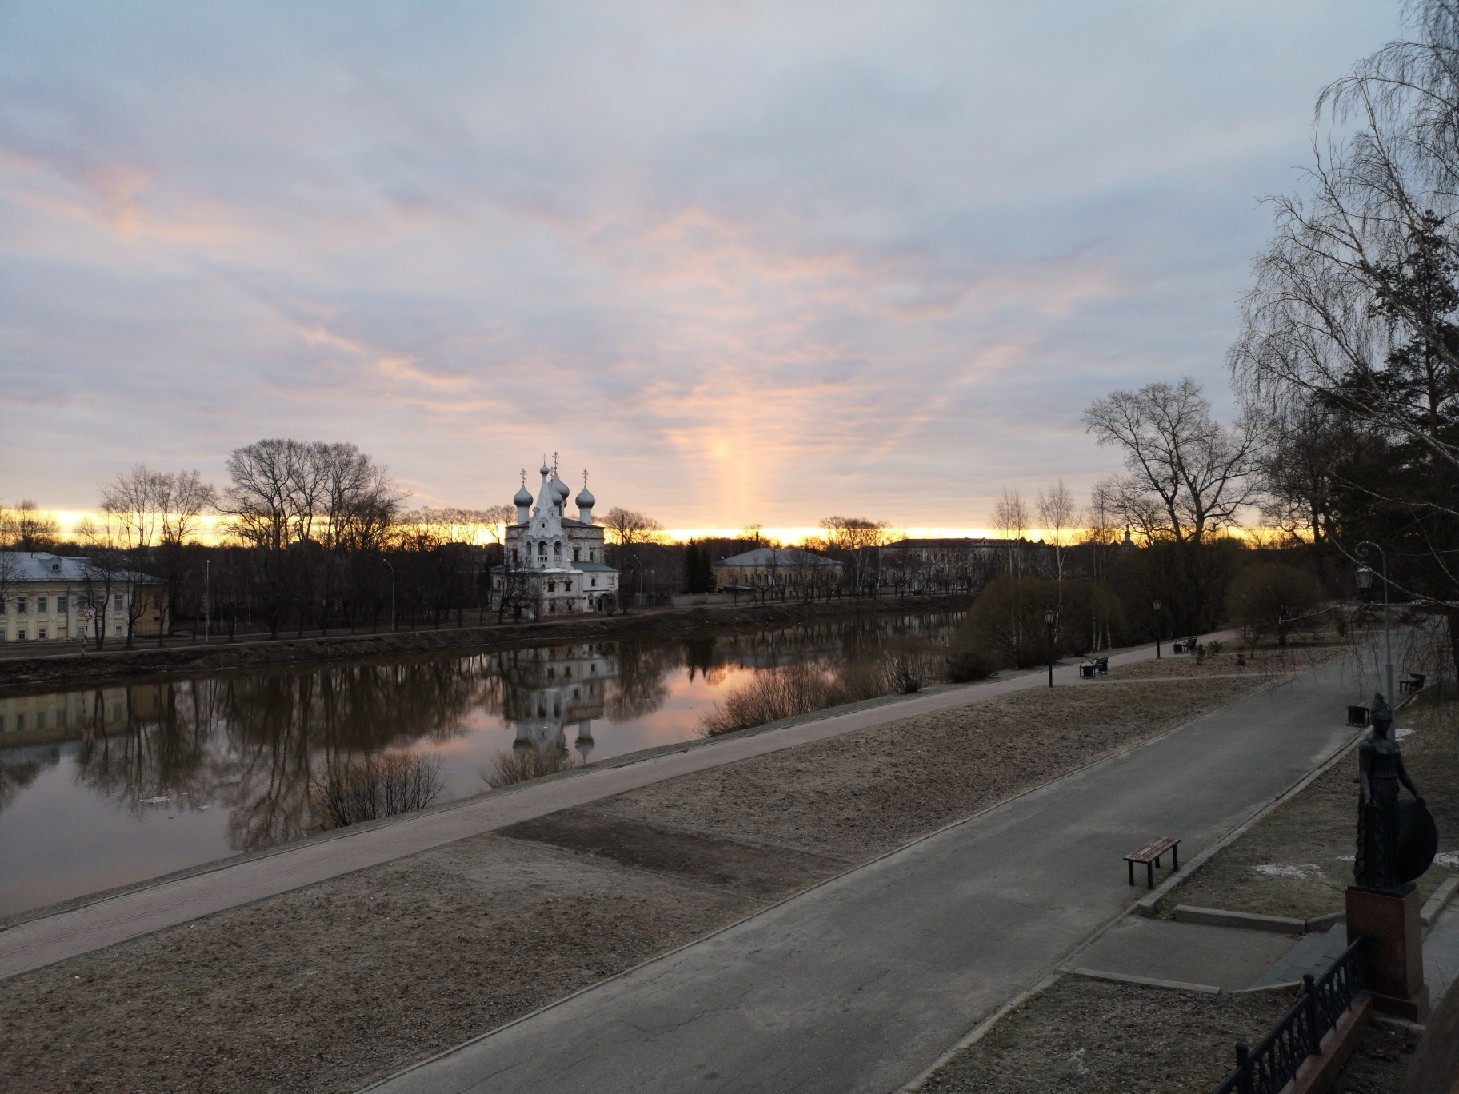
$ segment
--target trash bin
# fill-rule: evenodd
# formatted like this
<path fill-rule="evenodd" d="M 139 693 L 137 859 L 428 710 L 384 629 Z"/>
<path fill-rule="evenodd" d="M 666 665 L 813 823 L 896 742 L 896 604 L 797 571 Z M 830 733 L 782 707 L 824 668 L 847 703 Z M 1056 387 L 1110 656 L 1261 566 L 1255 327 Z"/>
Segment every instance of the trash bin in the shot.
<path fill-rule="evenodd" d="M 1080 674 L 1082 678 L 1094 678 L 1096 671 L 1096 666 L 1093 664 L 1082 664 L 1080 667 Z"/>
<path fill-rule="evenodd" d="M 1177 643 L 1173 643 L 1172 648 L 1173 653 L 1179 654 L 1184 652 L 1184 645 L 1178 642 Z"/>
<path fill-rule="evenodd" d="M 1347 707 L 1348 719 L 1349 726 L 1365 726 L 1369 724 L 1369 707 L 1361 705 L 1350 705 Z"/>

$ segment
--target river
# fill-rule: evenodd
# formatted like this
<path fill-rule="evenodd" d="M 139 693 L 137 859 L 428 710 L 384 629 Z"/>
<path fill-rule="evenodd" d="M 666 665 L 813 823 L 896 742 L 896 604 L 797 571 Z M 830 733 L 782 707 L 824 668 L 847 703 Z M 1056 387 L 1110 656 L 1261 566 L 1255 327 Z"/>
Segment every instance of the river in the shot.
<path fill-rule="evenodd" d="M 242 853 L 266 849 L 320 829 L 311 812 L 309 786 L 339 759 L 403 750 L 436 760 L 444 787 L 440 802 L 483 792 L 499 757 L 525 745 L 564 746 L 585 762 L 701 737 L 700 717 L 729 691 L 770 666 L 818 660 L 832 666 L 895 643 L 943 644 L 959 613 L 937 612 L 818 622 L 692 639 L 574 642 L 471 655 L 456 654 L 195 677 L 0 698 L 0 915 L 10 915 Z"/>

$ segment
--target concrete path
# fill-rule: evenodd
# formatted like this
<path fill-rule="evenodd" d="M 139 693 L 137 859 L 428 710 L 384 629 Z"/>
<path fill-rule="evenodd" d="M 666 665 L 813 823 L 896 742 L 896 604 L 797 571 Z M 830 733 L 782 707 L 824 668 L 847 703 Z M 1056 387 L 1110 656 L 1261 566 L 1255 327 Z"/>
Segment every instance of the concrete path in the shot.
<path fill-rule="evenodd" d="M 1086 974 L 1171 982 L 1236 992 L 1253 986 L 1291 954 L 1294 944 L 1289 934 L 1127 915 L 1067 961 L 1068 969 Z M 1306 965 L 1294 975 L 1284 977 L 1280 983 L 1299 978 Z"/>
<path fill-rule="evenodd" d="M 1337 665 L 1243 700 L 1161 738 L 1064 778 L 831 881 L 746 921 L 518 1021 L 379 1084 L 389 1092 L 710 1090 L 723 1091 L 888 1091 L 916 1077 L 979 1021 L 1040 979 L 1146 891 L 1127 887 L 1123 854 L 1157 834 L 1178 834 L 1189 859 L 1351 741 L 1356 732 L 1342 723 L 1348 683 Z"/>
<path fill-rule="evenodd" d="M 1047 685 L 1047 675 L 1041 672 L 933 692 L 849 713 L 818 718 L 766 732 L 684 743 L 683 747 L 638 759 L 610 760 L 576 774 L 463 801 L 368 828 L 346 829 L 334 838 L 283 848 L 272 854 L 164 880 L 0 931 L 0 979 L 212 914 L 572 806 L 582 805 L 665 779 L 932 711 L 951 708 L 997 695 Z M 1077 664 L 1055 667 L 1057 686 L 1106 686 L 1114 681 L 1079 681 Z M 1141 647 L 1110 656 L 1112 666 L 1153 658 L 1153 647 Z M 1209 636 L 1228 640 L 1229 633 Z"/>

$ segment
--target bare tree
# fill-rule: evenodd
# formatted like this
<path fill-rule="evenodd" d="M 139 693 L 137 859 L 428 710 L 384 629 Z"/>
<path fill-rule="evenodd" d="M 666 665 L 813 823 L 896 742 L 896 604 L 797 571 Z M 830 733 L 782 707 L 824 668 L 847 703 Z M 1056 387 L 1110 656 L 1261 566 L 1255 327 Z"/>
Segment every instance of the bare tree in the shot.
<path fill-rule="evenodd" d="M 119 612 L 128 622 L 127 633 L 130 638 L 130 620 L 127 616 L 130 601 L 127 574 L 128 553 L 126 536 L 120 520 L 115 514 L 103 510 L 97 518 L 87 518 L 76 529 L 77 537 L 87 552 L 84 573 L 86 591 L 84 603 L 78 605 L 79 613 L 84 620 L 89 609 L 96 650 L 103 649 L 109 630 Z"/>
<path fill-rule="evenodd" d="M 154 562 L 153 553 L 161 537 L 162 521 L 170 490 L 166 476 L 152 471 L 143 464 L 138 464 L 102 488 L 100 507 L 109 535 L 115 539 L 115 548 L 102 548 L 106 566 L 111 564 L 112 554 L 126 563 L 132 592 L 126 599 L 126 648 L 133 648 L 137 622 L 148 609 L 148 596 L 139 583 L 142 576 L 152 570 Z M 158 594 L 157 600 L 159 637 L 167 629 L 163 615 L 167 609 Z"/>
<path fill-rule="evenodd" d="M 327 625 L 331 608 L 343 594 L 336 583 L 340 555 L 374 553 L 383 547 L 403 496 L 386 471 L 352 444 L 308 442 L 272 437 L 235 450 L 226 462 L 231 482 L 219 506 L 229 518 L 229 529 L 254 550 L 259 564 L 258 602 L 271 634 L 277 636 L 286 610 L 293 610 L 301 630 L 312 606 Z"/>
<path fill-rule="evenodd" d="M 851 578 L 855 595 L 876 595 L 879 576 L 879 549 L 887 543 L 890 537 L 889 525 L 885 522 L 856 517 L 831 516 L 820 520 L 820 527 L 825 530 L 826 546 L 832 551 L 844 555 L 851 567 Z"/>
<path fill-rule="evenodd" d="M 602 523 L 607 537 L 611 543 L 621 547 L 627 547 L 640 543 L 656 543 L 662 540 L 663 526 L 655 519 L 638 512 L 615 506 L 605 514 Z"/>
<path fill-rule="evenodd" d="M 1328 451 L 1331 480 L 1314 483 L 1303 503 L 1314 510 L 1324 539 L 1348 555 L 1363 538 L 1387 545 L 1387 578 L 1405 595 L 1441 608 L 1448 619 L 1451 653 L 1459 657 L 1459 1 L 1423 0 L 1407 6 L 1412 35 L 1372 54 L 1319 96 L 1318 130 L 1305 192 L 1274 198 L 1275 234 L 1257 263 L 1255 284 L 1243 303 L 1243 331 L 1230 353 L 1230 365 L 1242 395 L 1268 417 L 1303 412 L 1330 414 L 1359 444 Z M 1291 458 L 1299 434 L 1279 434 L 1276 457 Z"/>
<path fill-rule="evenodd" d="M 1067 551 L 1072 539 L 1076 505 L 1072 494 L 1061 479 L 1046 492 L 1040 489 L 1037 500 L 1037 518 L 1043 531 L 1045 543 L 1052 546 L 1056 579 L 1062 583 Z"/>
<path fill-rule="evenodd" d="M 1005 539 L 1009 541 L 1009 574 L 1014 575 L 1017 569 L 1017 545 L 1024 540 L 1029 522 L 1027 507 L 1018 491 L 1004 487 L 998 500 L 995 504 L 991 524 L 994 529 Z"/>
<path fill-rule="evenodd" d="M 39 509 L 34 501 L 25 498 L 14 509 L 0 509 L 0 544 L 22 552 L 40 552 L 53 550 L 59 540 L 60 530 L 59 522 L 53 513 Z"/>
<path fill-rule="evenodd" d="M 1162 533 L 1178 543 L 1202 544 L 1213 532 L 1235 523 L 1236 513 L 1252 495 L 1253 443 L 1242 422 L 1227 430 L 1210 417 L 1210 405 L 1193 379 L 1184 378 L 1175 387 L 1159 381 L 1134 391 L 1118 390 L 1090 405 L 1083 420 L 1099 444 L 1123 448 L 1128 477 L 1124 484 L 1132 497 L 1146 493 L 1157 500 L 1165 518 Z"/>

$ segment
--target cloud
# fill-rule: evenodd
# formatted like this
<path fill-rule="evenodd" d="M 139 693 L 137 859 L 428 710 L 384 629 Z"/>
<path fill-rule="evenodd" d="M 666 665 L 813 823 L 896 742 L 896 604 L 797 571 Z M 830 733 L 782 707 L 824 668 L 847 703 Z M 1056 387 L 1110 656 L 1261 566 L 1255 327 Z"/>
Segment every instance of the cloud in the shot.
<path fill-rule="evenodd" d="M 1291 185 L 1289 166 L 1304 159 L 1314 93 L 1397 31 L 1392 13 L 1364 3 L 1231 4 L 1217 11 L 1081 4 L 972 5 L 931 1 L 894 7 L 868 3 L 515 6 L 138 4 L 0 8 L 0 257 L 6 271 L 0 329 L 9 403 L 27 410 L 0 438 L 4 489 L 65 509 L 92 504 L 96 485 L 139 460 L 221 474 L 228 450 L 270 434 L 350 440 L 391 466 L 425 504 L 482 505 L 504 500 L 544 448 L 593 467 L 594 493 L 679 526 L 802 525 L 835 510 L 923 526 L 980 526 L 1004 484 L 1032 493 L 1061 474 L 1077 493 L 1118 463 L 1079 427 L 1082 407 L 1111 388 L 1191 373 L 1226 410 L 1223 359 L 1250 260 L 1269 228 L 1256 196 Z"/>

